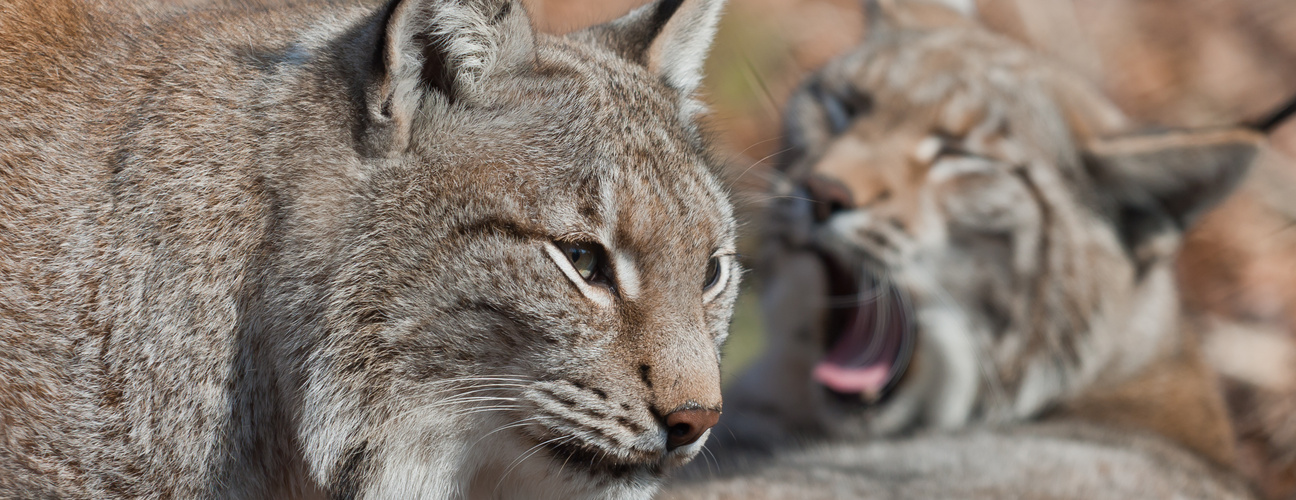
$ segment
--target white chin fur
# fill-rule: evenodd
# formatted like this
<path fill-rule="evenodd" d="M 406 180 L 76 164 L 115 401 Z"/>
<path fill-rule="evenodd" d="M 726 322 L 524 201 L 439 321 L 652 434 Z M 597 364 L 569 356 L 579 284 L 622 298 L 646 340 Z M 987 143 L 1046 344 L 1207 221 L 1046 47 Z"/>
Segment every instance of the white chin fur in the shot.
<path fill-rule="evenodd" d="M 456 422 L 429 412 L 420 412 L 392 427 L 386 439 L 388 446 L 374 448 L 385 452 L 376 458 L 381 473 L 366 485 L 359 497 L 370 499 L 418 499 L 422 498 L 572 500 L 596 499 L 635 500 L 652 498 L 661 481 L 647 473 L 612 478 L 592 475 L 578 464 L 555 459 L 546 451 L 526 443 L 509 432 L 492 432 L 512 422 L 505 419 L 483 417 L 466 426 L 472 430 L 452 433 L 443 430 L 456 427 Z M 676 451 L 682 463 L 698 451 L 703 440 Z"/>

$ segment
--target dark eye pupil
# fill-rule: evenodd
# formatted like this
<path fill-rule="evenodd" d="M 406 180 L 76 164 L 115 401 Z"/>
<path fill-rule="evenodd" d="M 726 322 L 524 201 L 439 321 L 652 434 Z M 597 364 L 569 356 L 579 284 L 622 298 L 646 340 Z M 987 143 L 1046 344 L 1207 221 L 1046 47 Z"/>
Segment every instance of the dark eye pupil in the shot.
<path fill-rule="evenodd" d="M 847 89 L 844 95 L 839 95 L 819 85 L 813 88 L 818 95 L 829 123 L 830 128 L 833 134 L 837 134 L 846 130 L 855 118 L 867 114 L 872 110 L 873 104 L 871 96 L 856 89 Z"/>
<path fill-rule="evenodd" d="M 824 108 L 828 117 L 829 123 L 833 134 L 843 132 L 849 125 L 854 112 L 848 104 L 833 98 L 828 98 L 824 100 Z"/>
<path fill-rule="evenodd" d="M 556 240 L 553 243 L 559 252 L 555 257 L 560 258 L 565 257 L 570 265 L 570 270 L 575 272 L 577 276 L 571 279 L 579 278 L 592 285 L 596 285 L 616 293 L 614 270 L 609 267 L 608 251 L 596 242 L 576 242 Z M 568 267 L 559 261 L 559 265 L 565 269 Z"/>
<path fill-rule="evenodd" d="M 713 257 L 708 262 L 705 279 L 704 280 L 704 289 L 709 289 L 716 285 L 720 274 L 720 268 L 719 259 Z"/>
<path fill-rule="evenodd" d="M 596 253 L 588 248 L 580 247 L 571 247 L 566 250 L 573 267 L 582 278 L 586 280 L 594 279 L 600 263 Z"/>

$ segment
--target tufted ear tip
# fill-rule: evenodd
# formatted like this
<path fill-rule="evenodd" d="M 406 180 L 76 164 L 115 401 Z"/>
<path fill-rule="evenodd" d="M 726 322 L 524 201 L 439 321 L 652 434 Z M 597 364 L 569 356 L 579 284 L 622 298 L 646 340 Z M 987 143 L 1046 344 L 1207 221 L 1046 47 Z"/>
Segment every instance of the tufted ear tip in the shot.
<path fill-rule="evenodd" d="M 704 75 L 703 66 L 718 29 L 718 24 L 725 4 L 724 0 L 660 0 L 659 15 L 668 18 L 663 25 L 659 34 L 648 49 L 646 60 L 648 68 L 659 75 L 670 85 L 687 95 L 693 94 L 700 85 Z"/>
<path fill-rule="evenodd" d="M 644 65 L 665 83 L 676 90 L 688 101 L 695 93 L 702 83 L 704 63 L 717 31 L 725 0 L 656 0 L 614 21 L 593 27 L 573 35 L 599 44 L 617 53 L 624 58 Z"/>
<path fill-rule="evenodd" d="M 399 139 L 409 131 L 410 123 L 426 100 L 439 98 L 447 102 L 474 102 L 484 100 L 492 79 L 524 68 L 533 60 L 535 37 L 526 11 L 518 0 L 399 0 L 389 6 L 379 21 L 381 64 L 375 65 L 373 80 L 379 82 L 376 95 L 370 96 L 370 113 L 375 122 L 394 127 L 397 148 L 407 142 Z"/>

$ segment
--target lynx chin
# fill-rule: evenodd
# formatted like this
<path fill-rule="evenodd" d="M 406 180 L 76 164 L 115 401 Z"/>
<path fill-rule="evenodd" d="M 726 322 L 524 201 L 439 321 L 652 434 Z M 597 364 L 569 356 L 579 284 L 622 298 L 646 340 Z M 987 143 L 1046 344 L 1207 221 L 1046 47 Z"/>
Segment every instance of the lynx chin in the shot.
<path fill-rule="evenodd" d="M 346 2 L 183 5 L 150 2 L 11 0 L 0 8 L 0 401 L 0 498 L 650 498 L 662 474 L 697 455 L 721 409 L 718 362 L 739 280 L 731 205 L 696 121 L 701 71 L 724 1 L 658 0 L 617 20 L 563 37 L 535 33 L 522 4 L 513 0 L 396 0 L 366 7 Z"/>

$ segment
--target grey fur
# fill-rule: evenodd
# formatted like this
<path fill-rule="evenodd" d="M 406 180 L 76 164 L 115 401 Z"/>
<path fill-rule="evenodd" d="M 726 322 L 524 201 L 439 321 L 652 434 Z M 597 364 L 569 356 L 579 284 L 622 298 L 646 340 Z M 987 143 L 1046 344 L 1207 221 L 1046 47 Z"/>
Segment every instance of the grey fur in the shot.
<path fill-rule="evenodd" d="M 510 0 L 405 0 L 393 8 L 342 3 L 186 8 L 165 3 L 21 1 L 0 7 L 0 261 L 0 498 L 542 497 L 647 498 L 661 471 L 691 459 L 701 443 L 667 452 L 660 416 L 685 404 L 719 407 L 718 347 L 725 335 L 739 274 L 731 257 L 721 257 L 733 277 L 705 301 L 702 286 L 708 259 L 733 248 L 734 226 L 727 194 L 713 173 L 705 144 L 680 113 L 682 94 L 646 66 L 593 43 L 534 34 L 521 4 Z M 640 292 L 605 306 L 589 300 L 545 249 L 556 240 L 597 242 L 636 265 Z M 445 73 L 421 69 L 439 61 Z"/>
<path fill-rule="evenodd" d="M 835 499 L 884 500 L 957 499 L 1040 499 L 1067 500 L 1162 498 L 1213 500 L 1253 498 L 1245 482 L 1218 467 L 1202 462 L 1155 437 L 1133 433 L 1117 433 L 1093 426 L 1052 424 L 1001 428 L 973 429 L 944 434 L 927 434 L 881 442 L 816 446 L 802 451 L 794 451 L 754 465 L 749 472 L 711 480 L 675 484 L 658 498 L 702 500 L 828 500 Z"/>

